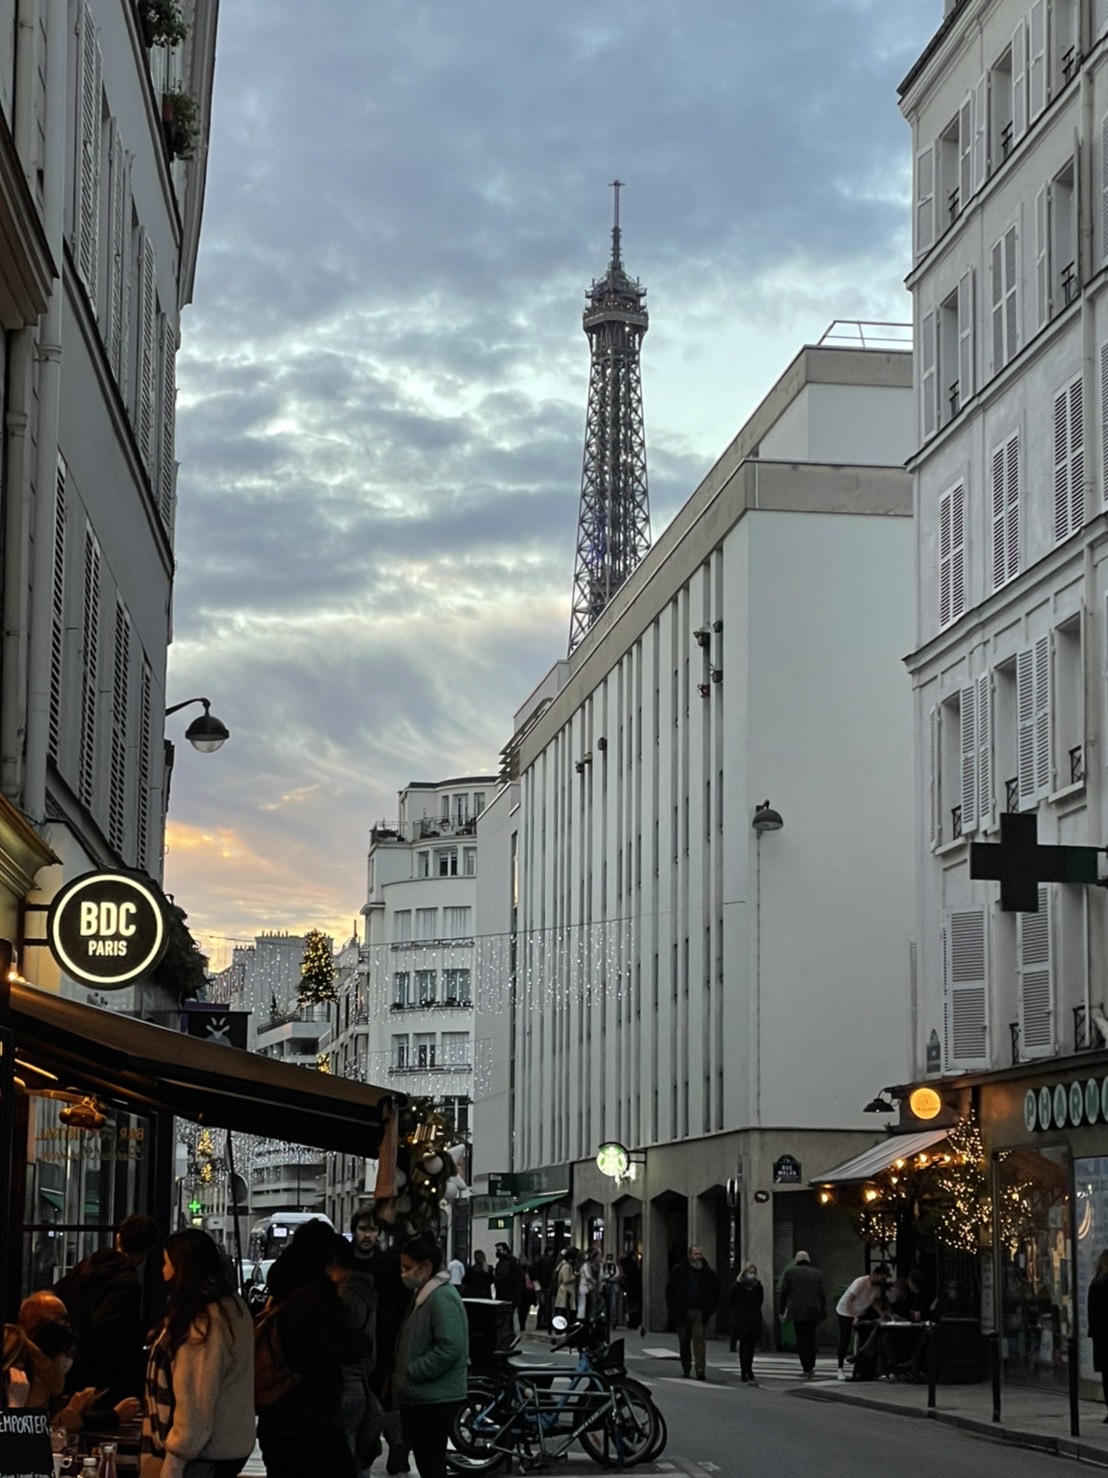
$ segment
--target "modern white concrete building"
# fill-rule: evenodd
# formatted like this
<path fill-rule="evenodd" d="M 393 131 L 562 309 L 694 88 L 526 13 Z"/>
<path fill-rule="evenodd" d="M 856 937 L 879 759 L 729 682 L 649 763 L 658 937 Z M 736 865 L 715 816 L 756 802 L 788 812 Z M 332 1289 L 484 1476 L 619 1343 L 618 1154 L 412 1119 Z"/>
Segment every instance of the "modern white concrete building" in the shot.
<path fill-rule="evenodd" d="M 37 917 L 24 923 L 23 906 L 47 902 L 63 879 L 96 867 L 123 866 L 160 878 L 167 775 L 163 742 L 166 654 L 170 638 L 177 466 L 174 452 L 175 364 L 182 310 L 192 293 L 202 212 L 218 0 L 181 0 L 179 37 L 171 42 L 143 32 L 152 8 L 145 0 L 19 0 L 0 9 L 0 371 L 5 417 L 0 473 L 3 520 L 3 639 L 0 699 L 0 934 L 16 942 L 25 974 L 47 989 L 60 987 Z M 111 1004 L 126 1008 L 133 992 L 124 991 Z"/>
<path fill-rule="evenodd" d="M 819 1207 L 808 1177 L 872 1143 L 875 1124 L 862 1108 L 907 1059 L 907 997 L 913 917 L 911 712 L 901 664 L 912 630 L 910 479 L 901 466 L 913 443 L 910 352 L 821 346 L 803 348 L 568 660 L 560 662 L 521 709 L 505 758 L 510 783 L 480 826 L 479 927 L 514 929 L 496 958 L 488 941 L 478 982 L 476 1038 L 496 1043 L 488 1104 L 477 1098 L 476 1188 L 510 1172 L 526 1249 L 533 1254 L 556 1219 L 565 1238 L 644 1252 L 648 1323 L 664 1328 L 662 1293 L 670 1257 L 693 1239 L 725 1270 L 731 1257 L 727 1182 L 738 1182 L 736 1257 L 756 1260 L 768 1286 L 798 1245 L 813 1250 L 832 1285 L 859 1270 L 858 1246 L 847 1223 Z M 601 1173 L 594 1159 L 605 1141 L 619 1141 L 632 1158 L 620 1183 Z M 784 829 L 756 833 L 751 822 L 769 797 Z"/>
<path fill-rule="evenodd" d="M 964 0 L 947 4 L 936 33 L 900 88 L 915 157 L 914 258 L 909 275 L 916 330 L 916 631 L 910 658 L 916 740 L 918 961 L 913 1073 L 942 1087 L 950 1109 L 978 1115 L 1000 1193 L 1017 1173 L 1031 1189 L 1018 1246 L 1000 1247 L 986 1269 L 999 1295 L 982 1305 L 987 1321 L 998 1320 L 1008 1374 L 1065 1381 L 1069 1338 L 1083 1331 L 1086 1286 L 1095 1252 L 1104 1246 L 1108 1099 L 1085 1087 L 1108 1069 L 1104 983 L 1108 954 L 1108 910 L 1102 890 L 1038 877 L 1037 912 L 1004 911 L 996 883 L 970 879 L 972 844 L 998 841 L 1005 816 L 1034 817 L 1039 843 L 1102 847 L 1108 839 L 1104 744 L 1108 587 L 1108 4 L 1094 0 Z M 1081 1340 L 1081 1374 L 1091 1376 L 1091 1346 Z"/>

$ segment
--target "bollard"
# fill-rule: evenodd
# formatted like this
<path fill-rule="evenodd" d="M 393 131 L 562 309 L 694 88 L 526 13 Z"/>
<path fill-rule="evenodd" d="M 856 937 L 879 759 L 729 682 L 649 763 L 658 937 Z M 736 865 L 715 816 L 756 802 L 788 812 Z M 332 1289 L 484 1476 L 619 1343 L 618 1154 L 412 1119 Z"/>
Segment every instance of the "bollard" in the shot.
<path fill-rule="evenodd" d="M 1069 1385 L 1070 1427 L 1070 1435 L 1075 1438 L 1080 1436 L 1079 1394 L 1078 1343 L 1076 1336 L 1071 1336 L 1067 1341 L 1067 1350 Z"/>
<path fill-rule="evenodd" d="M 992 1422 L 1001 1423 L 1001 1373 L 1000 1340 L 999 1331 L 994 1331 L 989 1334 L 990 1366 L 992 1393 Z"/>
<path fill-rule="evenodd" d="M 936 1395 L 938 1360 L 938 1322 L 933 1322 L 930 1329 L 928 1351 L 928 1389 L 927 1408 L 929 1412 L 936 1409 Z"/>

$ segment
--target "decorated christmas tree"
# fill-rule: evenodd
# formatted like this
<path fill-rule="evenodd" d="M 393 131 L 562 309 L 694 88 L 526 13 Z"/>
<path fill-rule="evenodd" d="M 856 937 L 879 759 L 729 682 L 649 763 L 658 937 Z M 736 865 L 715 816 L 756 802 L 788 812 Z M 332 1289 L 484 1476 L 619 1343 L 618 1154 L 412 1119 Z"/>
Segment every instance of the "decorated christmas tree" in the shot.
<path fill-rule="evenodd" d="M 331 1003 L 338 999 L 335 983 L 335 968 L 330 940 L 319 930 L 310 930 L 305 937 L 305 945 L 301 963 L 301 980 L 298 992 L 298 999 L 301 1005 L 311 1005 Z"/>

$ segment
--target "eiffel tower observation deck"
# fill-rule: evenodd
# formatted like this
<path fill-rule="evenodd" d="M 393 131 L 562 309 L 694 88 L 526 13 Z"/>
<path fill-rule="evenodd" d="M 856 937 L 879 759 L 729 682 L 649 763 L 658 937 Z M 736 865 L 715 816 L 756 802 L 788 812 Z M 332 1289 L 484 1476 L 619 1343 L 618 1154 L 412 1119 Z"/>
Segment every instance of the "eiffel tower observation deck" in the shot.
<path fill-rule="evenodd" d="M 649 548 L 651 539 L 639 348 L 649 325 L 645 287 L 626 273 L 621 256 L 620 191 L 623 182 L 613 181 L 614 213 L 611 257 L 606 274 L 587 289 L 583 325 L 590 344 L 591 359 L 569 649 L 571 654 Z"/>

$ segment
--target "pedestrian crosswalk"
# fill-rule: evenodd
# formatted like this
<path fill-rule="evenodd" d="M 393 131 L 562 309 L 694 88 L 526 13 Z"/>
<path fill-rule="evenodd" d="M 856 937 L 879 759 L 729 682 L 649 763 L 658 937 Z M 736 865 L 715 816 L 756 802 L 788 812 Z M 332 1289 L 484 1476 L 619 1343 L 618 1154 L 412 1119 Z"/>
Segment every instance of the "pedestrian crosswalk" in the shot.
<path fill-rule="evenodd" d="M 756 1382 L 799 1383 L 804 1379 L 796 1354 L 768 1352 L 755 1354 L 754 1373 Z M 672 1348 L 658 1347 L 645 1347 L 641 1352 L 642 1358 L 658 1361 L 660 1366 L 658 1378 L 664 1380 L 675 1380 L 685 1384 L 684 1379 L 672 1367 L 677 1366 L 678 1356 Z M 736 1355 L 713 1360 L 709 1351 L 708 1376 L 709 1383 L 714 1373 L 738 1376 L 741 1370 Z M 838 1367 L 832 1358 L 817 1359 L 813 1378 L 815 1382 L 835 1381 Z"/>

